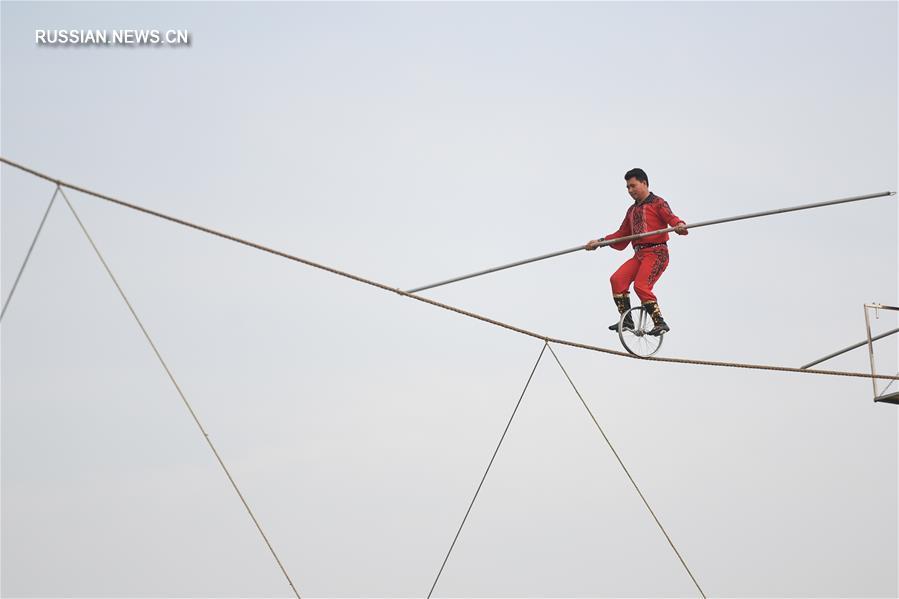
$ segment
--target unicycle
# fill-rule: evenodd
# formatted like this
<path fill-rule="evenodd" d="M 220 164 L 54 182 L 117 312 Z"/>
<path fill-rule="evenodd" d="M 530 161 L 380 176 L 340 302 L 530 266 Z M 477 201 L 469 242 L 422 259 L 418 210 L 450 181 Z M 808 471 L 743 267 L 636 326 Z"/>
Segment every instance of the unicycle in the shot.
<path fill-rule="evenodd" d="M 641 306 L 635 306 L 621 315 L 618 326 L 618 333 L 622 344 L 629 353 L 637 357 L 649 357 L 656 353 L 662 345 L 664 334 L 656 336 L 647 334 L 655 327 L 650 313 Z M 634 322 L 634 330 L 627 329 L 622 326 L 625 319 L 629 314 Z"/>

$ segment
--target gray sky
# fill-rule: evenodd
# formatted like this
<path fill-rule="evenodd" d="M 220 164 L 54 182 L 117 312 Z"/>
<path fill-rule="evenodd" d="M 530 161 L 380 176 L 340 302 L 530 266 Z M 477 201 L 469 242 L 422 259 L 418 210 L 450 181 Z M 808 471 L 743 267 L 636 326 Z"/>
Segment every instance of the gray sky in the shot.
<path fill-rule="evenodd" d="M 2 3 L 2 155 L 62 179 L 402 288 L 584 243 L 617 227 L 629 202 L 621 175 L 634 165 L 647 169 L 652 188 L 689 222 L 897 188 L 897 3 L 82 3 Z M 193 405 L 304 597 L 426 596 L 541 347 L 540 342 L 71 192 L 69 196 Z M 289 596 L 290 589 L 165 374 L 64 204 L 55 205 L 2 324 L 2 591 L 7 596 Z M 726 597 L 897 596 L 897 418 L 895 405 L 874 405 L 867 380 L 641 362 L 559 347 L 556 351 L 708 595 Z M 550 355 L 544 356 L 435 592 L 439 596 L 695 596 L 695 589 Z M 706 228 L 671 241 L 671 265 L 655 289 L 671 328 L 663 355 L 797 366 L 864 338 L 863 303 L 897 304 L 897 204 L 892 198 Z M 426 292 L 433 298 L 556 337 L 616 348 L 608 277 L 631 253 L 605 250 L 575 254 Z M 53 191 L 51 184 L 2 166 L 2 294 L 5 299 Z M 34 30 L 53 29 L 190 29 L 191 47 L 37 47 Z M 834 369 L 868 370 L 864 349 L 825 364 Z M 895 340 L 876 345 L 881 368 L 899 370 Z M 896 315 L 882 315 L 874 332 L 896 327 Z"/>

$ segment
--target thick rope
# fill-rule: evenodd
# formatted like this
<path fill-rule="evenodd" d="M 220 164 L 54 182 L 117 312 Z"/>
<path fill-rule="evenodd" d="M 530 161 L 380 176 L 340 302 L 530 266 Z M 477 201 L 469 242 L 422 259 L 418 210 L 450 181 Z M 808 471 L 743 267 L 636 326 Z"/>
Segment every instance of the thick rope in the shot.
<path fill-rule="evenodd" d="M 430 599 L 462 530 L 488 474 L 520 405 L 536 370 L 545 351 L 548 346 L 545 342 L 543 346 L 518 400 L 515 406 L 496 447 L 471 501 L 440 568 L 427 596 Z"/>
<path fill-rule="evenodd" d="M 0 156 L 0 161 L 14 167 L 61 186 L 113 203 L 259 250 L 352 280 L 385 290 L 515 332 L 548 342 L 633 359 L 663 362 L 796 373 L 876 379 L 897 380 L 898 376 L 874 375 L 868 373 L 810 369 L 747 363 L 660 357 L 655 356 L 643 358 L 639 358 L 625 352 L 551 337 L 474 313 L 451 305 L 446 304 L 346 272 L 250 241 L 246 240 L 171 216 L 58 180 L 13 162 Z"/>
<path fill-rule="evenodd" d="M 660 530 L 673 550 L 702 597 L 706 599 L 706 596 L 695 577 L 687 565 L 682 556 L 637 484 L 625 465 L 617 451 L 604 431 L 590 408 L 576 387 L 571 378 L 555 353 L 551 345 L 548 346 L 554 358 L 585 408 L 624 472 L 637 492 L 640 498 L 652 516 Z"/>
<path fill-rule="evenodd" d="M 26 255 L 22 265 L 18 272 L 9 294 L 0 312 L 0 322 L 1 322 L 26 266 L 49 214 L 54 204 L 57 195 L 61 190 L 58 185 L 55 189 L 47 208 L 40 223 L 36 233 Z"/>
<path fill-rule="evenodd" d="M 176 380 L 123 290 L 65 193 L 60 189 L 62 196 L 91 245 L 106 271 L 112 280 L 131 313 L 175 388 L 214 455 L 241 501 L 289 584 L 295 596 L 300 599 L 299 594 L 282 563 L 232 476 L 199 419 Z"/>

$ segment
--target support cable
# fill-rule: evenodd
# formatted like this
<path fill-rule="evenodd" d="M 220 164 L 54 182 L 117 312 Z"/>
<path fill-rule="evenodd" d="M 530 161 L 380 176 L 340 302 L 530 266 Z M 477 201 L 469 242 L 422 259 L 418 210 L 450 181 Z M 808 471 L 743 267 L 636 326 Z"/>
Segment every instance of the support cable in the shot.
<path fill-rule="evenodd" d="M 887 394 L 887 392 L 894 383 L 896 383 L 896 380 L 891 380 L 886 386 L 880 394 L 880 396 L 883 396 Z M 897 377 L 899 377 L 899 372 L 897 372 Z"/>
<path fill-rule="evenodd" d="M 26 266 L 49 214 L 54 204 L 57 195 L 62 189 L 57 185 L 33 239 L 21 267 L 18 272 L 9 294 L 0 312 L 0 322 L 1 322 Z"/>
<path fill-rule="evenodd" d="M 633 359 L 662 362 L 760 370 L 861 378 L 896 380 L 898 376 L 853 372 L 797 368 L 771 365 L 652 356 L 648 357 L 636 357 L 626 352 L 551 337 L 494 319 L 375 281 L 250 241 L 222 232 L 114 198 L 84 188 L 60 181 L 11 161 L 0 156 L 0 162 L 4 163 L 64 187 L 125 207 L 255 249 L 390 292 L 515 332 L 548 342 Z"/>
<path fill-rule="evenodd" d="M 545 341 L 543 346 L 518 400 L 507 423 L 494 452 L 483 475 L 459 527 L 427 596 L 430 599 L 461 532 L 487 476 L 520 405 L 548 344 Z"/>
<path fill-rule="evenodd" d="M 105 269 L 141 330 L 159 361 L 178 393 L 222 469 L 256 527 L 296 597 L 300 599 L 300 595 L 250 507 L 200 421 L 169 368 L 110 268 L 63 190 L 59 189 L 62 196 Z"/>
<path fill-rule="evenodd" d="M 550 344 L 549 348 L 554 358 L 585 408 L 624 472 L 637 492 L 643 503 L 652 516 L 660 530 L 675 553 L 677 557 L 699 592 L 702 598 L 706 599 L 706 596 L 695 577 L 687 565 L 682 556 L 632 476 L 588 405 L 578 390 Z"/>

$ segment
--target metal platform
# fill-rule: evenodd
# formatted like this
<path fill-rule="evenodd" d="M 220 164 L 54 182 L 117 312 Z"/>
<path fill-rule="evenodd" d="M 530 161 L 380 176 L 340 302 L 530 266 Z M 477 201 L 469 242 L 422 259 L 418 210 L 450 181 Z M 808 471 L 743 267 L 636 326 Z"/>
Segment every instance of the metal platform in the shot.
<path fill-rule="evenodd" d="M 899 391 L 897 391 L 892 393 L 876 397 L 874 401 L 877 402 L 883 402 L 895 404 L 899 405 Z"/>

